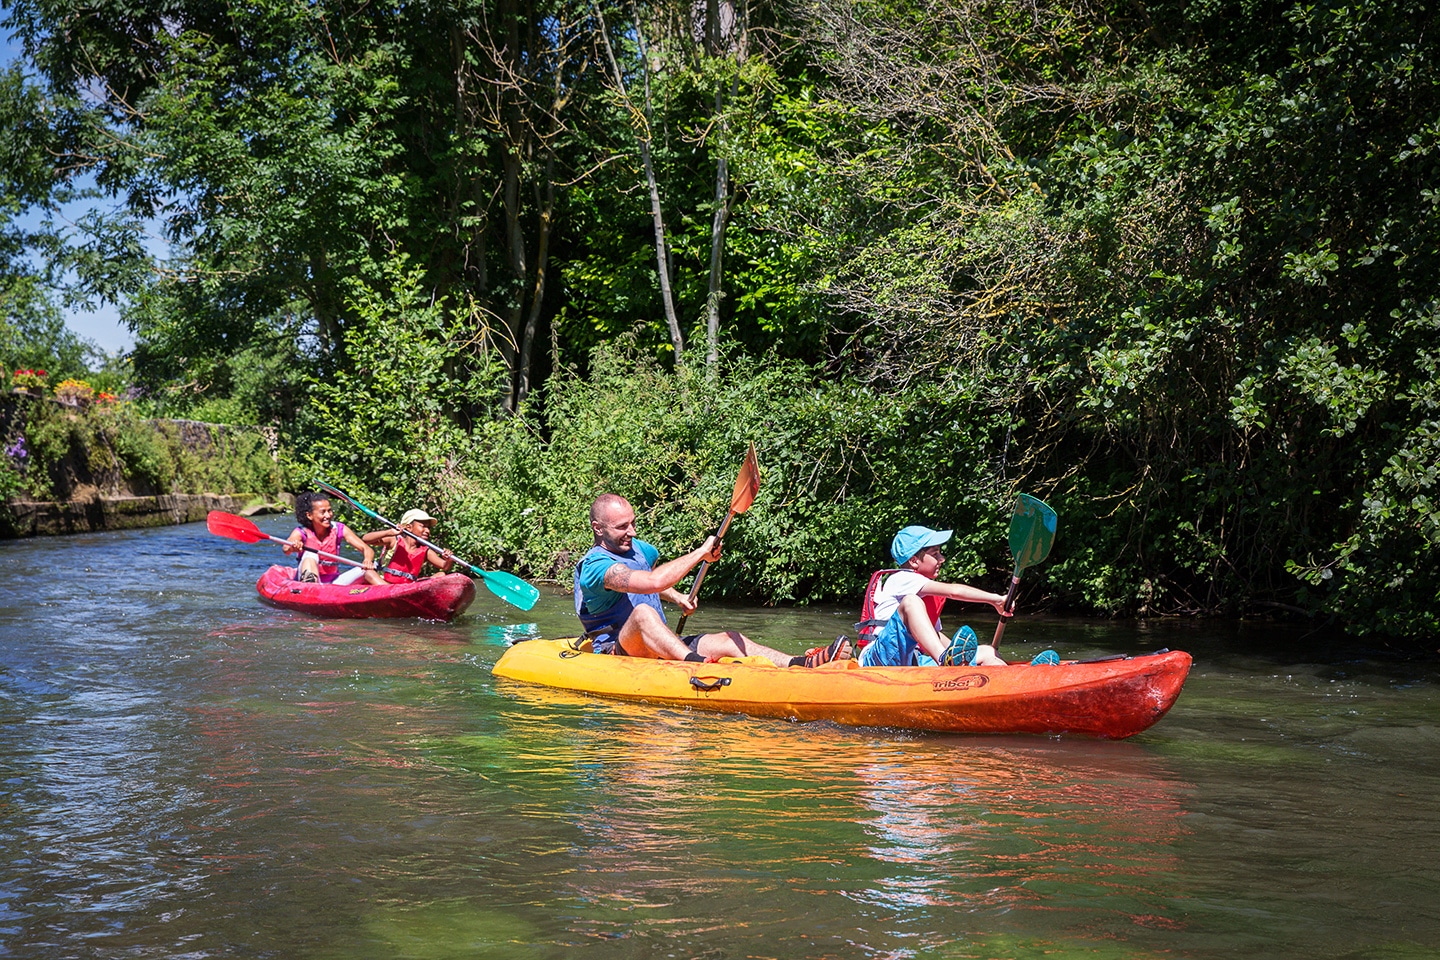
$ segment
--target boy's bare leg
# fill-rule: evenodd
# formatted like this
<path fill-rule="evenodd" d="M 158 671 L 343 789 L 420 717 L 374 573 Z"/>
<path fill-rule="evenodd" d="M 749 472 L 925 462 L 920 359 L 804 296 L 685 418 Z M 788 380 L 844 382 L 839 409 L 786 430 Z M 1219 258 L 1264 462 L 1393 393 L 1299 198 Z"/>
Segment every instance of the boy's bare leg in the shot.
<path fill-rule="evenodd" d="M 949 645 L 949 640 L 940 636 L 930 619 L 922 598 L 917 595 L 910 595 L 901 599 L 898 609 L 907 628 L 922 650 L 939 663 Z M 977 649 L 975 665 L 984 666 L 1008 665 L 998 655 L 994 647 L 988 644 L 980 644 Z"/>

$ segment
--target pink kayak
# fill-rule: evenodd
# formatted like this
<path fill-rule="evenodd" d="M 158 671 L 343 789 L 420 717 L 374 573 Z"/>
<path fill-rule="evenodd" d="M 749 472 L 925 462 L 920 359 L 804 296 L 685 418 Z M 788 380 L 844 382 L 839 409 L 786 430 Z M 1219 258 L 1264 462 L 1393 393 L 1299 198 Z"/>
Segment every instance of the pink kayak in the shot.
<path fill-rule="evenodd" d="M 325 618 L 414 618 L 449 621 L 469 607 L 476 593 L 473 581 L 464 575 L 448 574 L 400 584 L 370 585 L 363 582 L 349 585 L 302 583 L 293 579 L 294 567 L 272 565 L 257 582 L 257 590 L 263 600 L 279 607 Z"/>

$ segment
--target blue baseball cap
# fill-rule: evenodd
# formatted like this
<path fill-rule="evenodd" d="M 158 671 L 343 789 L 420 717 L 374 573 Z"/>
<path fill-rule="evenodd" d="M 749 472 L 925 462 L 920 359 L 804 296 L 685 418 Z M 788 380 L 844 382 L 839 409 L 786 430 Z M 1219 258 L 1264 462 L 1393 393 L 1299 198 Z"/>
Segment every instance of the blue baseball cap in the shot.
<path fill-rule="evenodd" d="M 912 525 L 901 529 L 892 540 L 891 553 L 896 564 L 902 566 L 917 553 L 929 547 L 942 544 L 950 540 L 953 530 L 938 531 L 924 526 Z"/>

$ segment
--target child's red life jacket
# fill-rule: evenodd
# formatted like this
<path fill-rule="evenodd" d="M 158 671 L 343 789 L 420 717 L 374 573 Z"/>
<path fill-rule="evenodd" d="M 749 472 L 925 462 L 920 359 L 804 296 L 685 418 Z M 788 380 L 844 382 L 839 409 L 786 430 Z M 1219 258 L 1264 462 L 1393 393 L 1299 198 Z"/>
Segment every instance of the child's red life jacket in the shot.
<path fill-rule="evenodd" d="M 397 535 L 394 551 L 383 572 L 385 580 L 390 583 L 398 583 L 414 581 L 418 578 L 426 560 L 428 547 L 417 543 L 412 547 L 408 545 L 409 538 L 402 534 Z"/>
<path fill-rule="evenodd" d="M 857 650 L 862 648 L 872 641 L 877 633 L 883 628 L 887 621 L 874 619 L 874 612 L 876 603 L 875 596 L 882 579 L 890 574 L 902 572 L 898 569 L 882 569 L 873 573 L 866 588 L 862 599 L 861 620 L 854 625 L 857 631 Z M 944 596 L 925 596 L 921 598 L 933 623 L 937 623 L 946 600 Z"/>

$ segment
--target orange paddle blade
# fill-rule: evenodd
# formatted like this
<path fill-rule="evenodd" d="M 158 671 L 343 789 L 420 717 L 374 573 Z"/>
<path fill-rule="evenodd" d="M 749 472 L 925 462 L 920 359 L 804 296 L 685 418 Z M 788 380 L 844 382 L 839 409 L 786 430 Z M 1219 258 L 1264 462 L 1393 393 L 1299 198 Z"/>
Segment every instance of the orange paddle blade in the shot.
<path fill-rule="evenodd" d="M 251 521 L 243 517 L 221 511 L 210 511 L 207 516 L 207 529 L 211 534 L 249 543 L 254 543 L 269 539 L 268 535 L 263 532 Z"/>
<path fill-rule="evenodd" d="M 743 513 L 752 505 L 760 486 L 760 474 L 753 441 L 749 446 L 741 471 L 739 472 L 732 497 L 731 512 L 737 514 Z"/>

